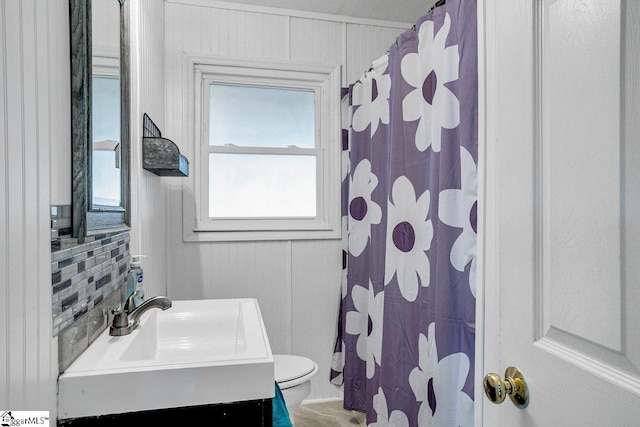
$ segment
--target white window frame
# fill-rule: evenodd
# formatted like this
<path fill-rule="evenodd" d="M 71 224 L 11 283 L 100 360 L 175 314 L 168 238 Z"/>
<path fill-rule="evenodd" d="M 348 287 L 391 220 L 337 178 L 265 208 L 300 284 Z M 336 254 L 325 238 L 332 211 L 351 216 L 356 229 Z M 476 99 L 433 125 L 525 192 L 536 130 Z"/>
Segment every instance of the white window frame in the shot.
<path fill-rule="evenodd" d="M 279 240 L 308 239 L 335 239 L 340 237 L 340 154 L 341 150 L 340 105 L 340 67 L 311 66 L 302 64 L 205 58 L 192 58 L 194 121 L 194 149 L 193 174 L 184 185 L 185 194 L 193 194 L 193 198 L 183 197 L 184 227 L 184 241 Z M 239 218 L 223 219 L 209 218 L 208 212 L 209 180 L 209 153 L 229 153 L 310 155 L 316 157 L 316 217 L 258 218 Z M 316 148 L 261 148 L 234 146 L 209 146 L 209 87 L 210 83 L 306 90 L 315 91 Z"/>

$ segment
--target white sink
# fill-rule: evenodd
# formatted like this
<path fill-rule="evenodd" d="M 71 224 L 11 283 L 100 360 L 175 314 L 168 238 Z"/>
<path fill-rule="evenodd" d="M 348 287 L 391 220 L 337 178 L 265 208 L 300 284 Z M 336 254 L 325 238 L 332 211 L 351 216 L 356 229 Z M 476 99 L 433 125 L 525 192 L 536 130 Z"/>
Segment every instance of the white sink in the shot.
<path fill-rule="evenodd" d="M 59 418 L 64 419 L 167 408 L 272 398 L 274 394 L 274 377 L 273 358 L 257 301 L 253 299 L 224 299 L 220 300 L 203 300 L 173 301 L 172 307 L 164 311 L 152 309 L 143 314 L 139 325 L 131 334 L 119 337 L 110 337 L 108 327 L 59 378 Z"/>

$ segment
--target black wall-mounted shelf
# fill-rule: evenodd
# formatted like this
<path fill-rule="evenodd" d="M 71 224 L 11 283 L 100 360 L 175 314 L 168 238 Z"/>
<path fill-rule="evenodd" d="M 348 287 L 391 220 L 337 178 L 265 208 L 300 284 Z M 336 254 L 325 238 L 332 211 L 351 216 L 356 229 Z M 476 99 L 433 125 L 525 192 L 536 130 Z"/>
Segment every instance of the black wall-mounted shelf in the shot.
<path fill-rule="evenodd" d="M 189 173 L 189 163 L 187 158 L 181 154 L 177 145 L 167 138 L 163 138 L 159 129 L 145 112 L 143 119 L 143 168 L 159 176 L 179 176 L 186 177 Z"/>

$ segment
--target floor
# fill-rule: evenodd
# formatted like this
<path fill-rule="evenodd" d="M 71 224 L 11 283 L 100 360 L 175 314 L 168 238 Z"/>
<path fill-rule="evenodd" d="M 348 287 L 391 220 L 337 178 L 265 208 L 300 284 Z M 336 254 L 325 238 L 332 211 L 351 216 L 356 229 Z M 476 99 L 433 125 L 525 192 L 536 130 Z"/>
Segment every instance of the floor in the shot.
<path fill-rule="evenodd" d="M 343 409 L 342 401 L 330 401 L 319 403 L 302 405 L 294 411 L 293 416 L 295 427 L 366 427 L 365 418 L 364 414 L 358 412 Z"/>

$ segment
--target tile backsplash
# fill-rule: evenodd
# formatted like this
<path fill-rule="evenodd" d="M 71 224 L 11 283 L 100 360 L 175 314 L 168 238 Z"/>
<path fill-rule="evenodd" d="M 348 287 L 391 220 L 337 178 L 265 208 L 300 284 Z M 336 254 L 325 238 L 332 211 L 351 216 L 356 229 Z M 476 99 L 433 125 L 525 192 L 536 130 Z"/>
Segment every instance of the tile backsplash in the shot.
<path fill-rule="evenodd" d="M 52 280 L 53 336 L 59 336 L 59 369 L 62 373 L 107 326 L 111 316 L 110 309 L 123 302 L 130 257 L 129 248 L 130 237 L 129 232 L 107 233 L 77 239 L 70 237 L 70 206 L 52 206 L 51 232 L 52 240 L 51 264 Z"/>

